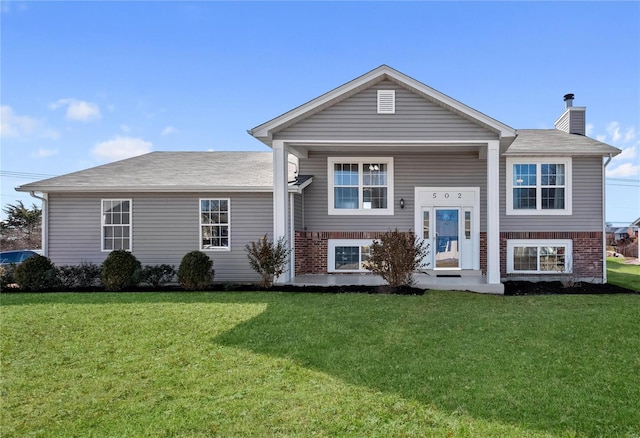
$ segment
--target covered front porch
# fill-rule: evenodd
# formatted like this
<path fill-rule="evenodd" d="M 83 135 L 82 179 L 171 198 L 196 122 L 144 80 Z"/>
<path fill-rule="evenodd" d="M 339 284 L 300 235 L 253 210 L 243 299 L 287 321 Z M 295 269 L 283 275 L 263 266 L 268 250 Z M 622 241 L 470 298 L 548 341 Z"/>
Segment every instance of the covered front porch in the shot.
<path fill-rule="evenodd" d="M 414 274 L 415 283 L 415 287 L 423 289 L 465 291 L 494 294 L 504 294 L 504 287 L 502 283 L 488 283 L 486 276 L 476 272 L 459 272 L 438 275 L 432 274 Z M 298 286 L 378 286 L 386 284 L 382 278 L 376 275 L 367 273 L 365 274 L 315 274 L 297 275 L 287 283 Z"/>

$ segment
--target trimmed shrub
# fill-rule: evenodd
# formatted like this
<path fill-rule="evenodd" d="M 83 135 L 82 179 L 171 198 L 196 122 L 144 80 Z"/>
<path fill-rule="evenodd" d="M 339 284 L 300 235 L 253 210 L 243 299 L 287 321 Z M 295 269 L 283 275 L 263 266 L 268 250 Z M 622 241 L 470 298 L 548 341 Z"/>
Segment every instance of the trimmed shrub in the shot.
<path fill-rule="evenodd" d="M 423 261 L 425 257 L 429 254 L 429 245 L 424 241 L 418 241 L 412 233 L 401 233 L 397 228 L 393 231 L 388 231 L 378 240 L 374 240 L 371 249 L 371 255 L 369 259 L 365 264 L 365 268 L 376 274 L 381 276 L 391 287 L 396 288 L 402 286 L 411 286 L 414 284 L 413 273 L 418 270 L 427 266 Z"/>
<path fill-rule="evenodd" d="M 137 286 L 141 279 L 141 273 L 142 269 L 141 264 L 133 254 L 125 250 L 114 250 L 106 258 L 102 265 L 101 280 L 106 290 L 113 291 L 117 291 Z"/>
<path fill-rule="evenodd" d="M 250 265 L 261 277 L 260 286 L 266 288 L 270 288 L 277 277 L 284 273 L 290 252 L 290 248 L 287 248 L 286 240 L 282 237 L 275 243 L 265 235 L 257 242 L 251 242 L 245 246 L 248 256 Z"/>
<path fill-rule="evenodd" d="M 52 289 L 56 288 L 59 284 L 57 277 L 57 271 L 50 259 L 41 255 L 37 254 L 24 261 L 15 268 L 14 275 L 15 281 L 22 290 L 37 291 Z"/>
<path fill-rule="evenodd" d="M 100 282 L 101 272 L 101 267 L 95 264 L 88 262 L 83 262 L 79 265 L 62 266 L 57 268 L 57 275 L 62 287 L 67 288 L 73 288 L 84 289 L 98 286 Z"/>
<path fill-rule="evenodd" d="M 143 267 L 142 272 L 142 282 L 146 283 L 150 285 L 155 288 L 160 287 L 170 282 L 174 279 L 176 272 L 174 266 L 166 264 L 162 264 L 160 265 L 150 266 L 148 265 Z"/>
<path fill-rule="evenodd" d="M 181 261 L 178 271 L 178 280 L 182 287 L 187 290 L 197 290 L 204 289 L 210 285 L 214 277 L 213 262 L 206 254 L 200 251 L 193 251 L 186 254 Z"/>

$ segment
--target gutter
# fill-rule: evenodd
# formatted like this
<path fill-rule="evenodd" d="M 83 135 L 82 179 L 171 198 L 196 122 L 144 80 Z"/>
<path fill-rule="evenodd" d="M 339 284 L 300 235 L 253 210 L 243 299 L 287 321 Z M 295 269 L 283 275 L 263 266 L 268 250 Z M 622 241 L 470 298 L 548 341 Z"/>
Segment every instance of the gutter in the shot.
<path fill-rule="evenodd" d="M 43 196 L 38 196 L 35 191 L 30 191 L 30 195 L 34 198 L 38 199 L 42 201 L 42 247 L 43 255 L 48 258 L 48 197 L 47 193 L 42 193 Z"/>
<path fill-rule="evenodd" d="M 613 154 L 609 152 L 608 159 L 603 163 L 602 182 L 602 219 L 603 234 L 602 238 L 603 242 L 603 283 L 607 283 L 607 275 L 606 252 L 607 252 L 606 245 L 606 180 L 606 168 L 613 158 Z"/>

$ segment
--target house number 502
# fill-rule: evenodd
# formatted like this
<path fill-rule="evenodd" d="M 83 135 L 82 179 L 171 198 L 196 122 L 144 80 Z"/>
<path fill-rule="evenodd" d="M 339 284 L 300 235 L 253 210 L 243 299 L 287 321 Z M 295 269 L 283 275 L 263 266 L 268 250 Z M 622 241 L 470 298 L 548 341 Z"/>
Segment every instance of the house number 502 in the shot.
<path fill-rule="evenodd" d="M 450 197 L 450 193 L 446 192 L 444 194 L 444 198 L 447 199 L 451 198 Z M 462 197 L 462 193 L 457 193 L 457 199 L 461 199 Z M 436 199 L 438 194 L 434 192 L 433 194 L 433 198 Z"/>

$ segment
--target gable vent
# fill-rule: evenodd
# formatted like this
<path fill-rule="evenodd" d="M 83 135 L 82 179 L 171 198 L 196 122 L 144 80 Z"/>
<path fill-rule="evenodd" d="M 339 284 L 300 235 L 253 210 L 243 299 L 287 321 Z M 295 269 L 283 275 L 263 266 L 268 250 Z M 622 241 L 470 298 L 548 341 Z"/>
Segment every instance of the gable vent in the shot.
<path fill-rule="evenodd" d="M 395 90 L 377 90 L 377 114 L 395 114 Z"/>

